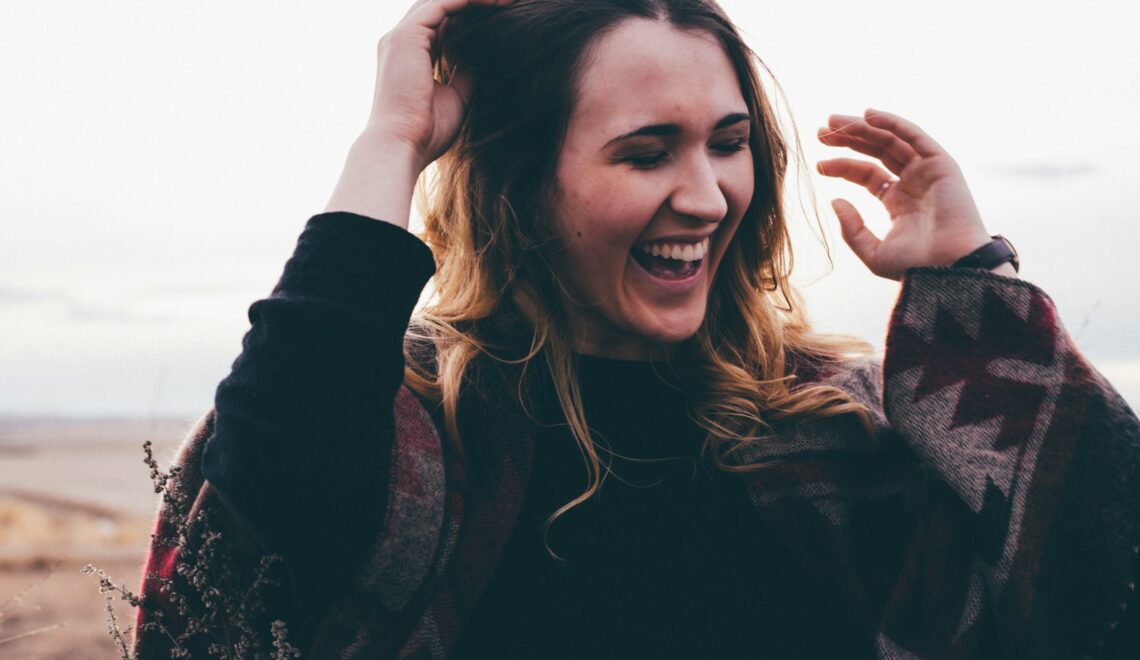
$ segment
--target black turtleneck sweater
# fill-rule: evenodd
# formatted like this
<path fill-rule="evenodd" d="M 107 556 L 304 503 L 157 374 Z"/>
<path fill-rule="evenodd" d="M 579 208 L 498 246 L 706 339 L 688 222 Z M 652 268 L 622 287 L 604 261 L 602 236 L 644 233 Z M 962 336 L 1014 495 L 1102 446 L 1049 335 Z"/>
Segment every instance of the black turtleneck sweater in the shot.
<path fill-rule="evenodd" d="M 523 507 L 494 578 L 456 645 L 454 658 L 811 658 L 840 657 L 822 611 L 820 594 L 809 591 L 799 563 L 769 531 L 750 503 L 740 478 L 716 469 L 698 456 L 704 433 L 688 416 L 686 395 L 678 377 L 668 375 L 665 364 L 579 357 L 579 377 L 585 412 L 603 462 L 612 462 L 599 494 L 556 519 L 544 538 L 543 524 L 554 511 L 583 492 L 587 484 L 584 459 L 564 424 L 544 426 L 535 439 L 534 465 Z M 546 405 L 546 419 L 559 419 L 556 407 Z"/>
<path fill-rule="evenodd" d="M 835 615 L 819 616 L 823 601 L 801 574 L 801 565 L 771 534 L 750 502 L 738 477 L 708 467 L 697 457 L 703 433 L 689 418 L 681 379 L 665 377 L 663 365 L 581 357 L 579 378 L 586 414 L 604 459 L 613 461 L 599 495 L 556 520 L 546 541 L 565 561 L 553 560 L 544 545 L 543 524 L 550 514 L 583 492 L 587 484 L 582 456 L 564 425 L 547 424 L 536 433 L 533 471 L 519 518 L 492 581 L 460 635 L 453 658 L 845 658 L 819 645 L 841 641 L 825 628 Z M 216 428 L 203 457 L 202 472 L 272 550 L 289 556 L 296 588 L 308 603 L 324 603 L 350 578 L 381 521 L 359 517 L 359 501 L 384 502 L 388 452 L 365 439 L 391 435 L 392 413 L 375 402 L 393 397 L 403 375 L 402 343 L 408 315 L 432 264 L 426 247 L 399 228 L 349 214 L 325 214 L 312 219 L 273 296 L 250 307 L 252 328 L 231 374 L 218 387 Z M 557 406 L 550 406 L 549 383 L 535 387 L 541 420 L 561 420 Z"/>

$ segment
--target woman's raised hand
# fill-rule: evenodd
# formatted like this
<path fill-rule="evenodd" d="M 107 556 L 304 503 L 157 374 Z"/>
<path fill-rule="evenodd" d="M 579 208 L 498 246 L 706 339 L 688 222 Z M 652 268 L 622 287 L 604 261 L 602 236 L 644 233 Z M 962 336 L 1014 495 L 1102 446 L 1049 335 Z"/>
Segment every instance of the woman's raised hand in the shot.
<path fill-rule="evenodd" d="M 372 107 L 366 127 L 352 147 L 340 180 L 327 207 L 326 211 L 348 211 L 388 221 L 406 228 L 416 179 L 421 171 L 442 154 L 454 140 L 466 109 L 466 99 L 470 98 L 470 79 L 458 71 L 447 85 L 434 79 L 433 64 L 447 19 L 471 5 L 502 6 L 511 4 L 512 0 L 417 0 L 396 27 L 380 39 L 377 49 L 377 73 Z"/>
<path fill-rule="evenodd" d="M 834 199 L 832 204 L 840 222 L 844 240 L 875 275 L 898 280 L 910 267 L 948 265 L 988 242 L 990 238 L 958 165 L 940 145 L 913 123 L 887 112 L 867 110 L 863 117 L 831 115 L 828 127 L 819 129 L 818 138 L 826 145 L 848 148 L 876 159 L 878 163 L 852 158 L 839 158 L 820 161 L 818 171 L 827 176 L 842 178 L 862 186 L 881 200 L 890 215 L 892 227 L 881 239 L 868 229 L 858 211 L 845 199 Z"/>
<path fill-rule="evenodd" d="M 406 145 L 414 154 L 421 169 L 440 156 L 453 141 L 465 111 L 466 99 L 470 97 L 470 80 L 460 72 L 446 86 L 433 78 L 434 55 L 438 50 L 438 41 L 447 18 L 471 5 L 500 6 L 510 4 L 511 0 L 417 0 L 394 29 L 382 37 L 378 45 L 377 75 L 373 105 L 366 130 Z"/>

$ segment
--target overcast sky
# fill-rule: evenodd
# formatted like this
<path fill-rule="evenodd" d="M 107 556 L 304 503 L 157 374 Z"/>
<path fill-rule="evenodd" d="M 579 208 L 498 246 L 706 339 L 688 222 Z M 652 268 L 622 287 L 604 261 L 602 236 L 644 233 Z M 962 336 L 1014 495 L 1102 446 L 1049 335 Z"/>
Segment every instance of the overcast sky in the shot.
<path fill-rule="evenodd" d="M 401 16 L 407 4 L 388 0 L 193 2 L 3 0 L 0 17 L 0 414 L 193 415 L 205 409 L 239 349 L 249 303 L 270 291 L 306 218 L 322 209 L 339 173 L 345 152 L 366 118 L 372 92 L 375 43 Z M 831 112 L 857 113 L 867 106 L 895 111 L 918 122 L 950 150 L 966 173 L 989 229 L 1010 236 L 1023 255 L 1023 276 L 1049 292 L 1079 344 L 1135 406 L 1140 405 L 1140 298 L 1133 291 L 1139 278 L 1140 208 L 1133 179 L 1140 150 L 1140 52 L 1132 32 L 1140 21 L 1134 3 L 1010 2 L 919 3 L 888 0 L 872 3 L 738 0 L 722 2 L 780 81 L 805 141 Z M 838 239 L 826 200 L 841 194 L 851 198 L 878 228 L 887 222 L 867 193 L 813 178 L 835 261 L 829 268 L 805 218 L 798 220 L 797 266 L 812 316 L 823 329 L 856 332 L 879 344 L 897 285 L 869 275 Z M 809 163 L 828 156 L 826 149 L 805 143 Z"/>

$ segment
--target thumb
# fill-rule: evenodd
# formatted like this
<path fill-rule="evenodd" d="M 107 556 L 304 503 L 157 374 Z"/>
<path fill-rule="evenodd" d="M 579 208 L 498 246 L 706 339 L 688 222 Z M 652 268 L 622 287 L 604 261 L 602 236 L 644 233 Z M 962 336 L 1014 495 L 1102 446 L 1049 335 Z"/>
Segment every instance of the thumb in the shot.
<path fill-rule="evenodd" d="M 876 235 L 867 228 L 860 214 L 852 204 L 844 199 L 834 199 L 831 203 L 833 209 L 836 214 L 840 224 L 843 239 L 861 261 L 873 272 L 878 273 L 874 264 L 877 251 L 881 241 Z"/>
<path fill-rule="evenodd" d="M 432 101 L 434 126 L 429 148 L 429 162 L 433 161 L 444 153 L 455 139 L 466 114 L 473 89 L 470 78 L 457 70 L 453 72 L 446 84 L 435 81 Z"/>
<path fill-rule="evenodd" d="M 452 71 L 448 84 L 460 97 L 463 110 L 466 110 L 470 102 L 474 90 L 474 86 L 472 78 L 466 71 L 460 70 L 458 67 Z"/>

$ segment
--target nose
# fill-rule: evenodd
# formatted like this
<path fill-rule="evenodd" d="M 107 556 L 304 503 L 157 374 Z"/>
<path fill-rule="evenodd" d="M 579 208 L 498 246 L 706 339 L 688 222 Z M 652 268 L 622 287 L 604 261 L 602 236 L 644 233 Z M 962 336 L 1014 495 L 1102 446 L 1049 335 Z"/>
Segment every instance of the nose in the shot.
<path fill-rule="evenodd" d="M 672 193 L 669 198 L 669 206 L 675 214 L 703 222 L 714 223 L 723 220 L 728 213 L 728 203 L 715 169 L 707 156 L 699 156 L 691 159 L 688 167 L 678 168 L 676 181 Z"/>

